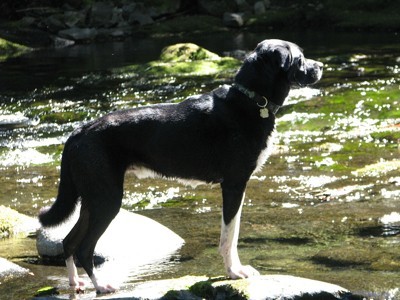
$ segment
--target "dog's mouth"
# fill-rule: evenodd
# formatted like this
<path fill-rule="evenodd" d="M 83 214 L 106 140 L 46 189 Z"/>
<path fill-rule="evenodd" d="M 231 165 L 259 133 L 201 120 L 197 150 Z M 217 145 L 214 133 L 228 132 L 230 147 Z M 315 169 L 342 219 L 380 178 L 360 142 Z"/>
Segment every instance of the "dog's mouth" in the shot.
<path fill-rule="evenodd" d="M 320 80 L 322 76 L 323 70 L 323 63 L 309 59 L 307 59 L 303 66 L 300 69 L 298 66 L 294 67 L 290 73 L 289 71 L 289 80 L 292 84 L 300 86 L 305 86 L 314 84 Z"/>

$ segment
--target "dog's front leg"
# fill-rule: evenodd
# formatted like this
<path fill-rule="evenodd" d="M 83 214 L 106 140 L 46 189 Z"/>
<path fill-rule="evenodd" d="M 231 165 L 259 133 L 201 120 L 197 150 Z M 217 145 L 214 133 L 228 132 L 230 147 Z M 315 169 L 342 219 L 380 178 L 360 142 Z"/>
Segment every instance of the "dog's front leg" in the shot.
<path fill-rule="evenodd" d="M 229 277 L 233 279 L 245 278 L 259 275 L 259 272 L 250 266 L 243 266 L 240 261 L 237 249 L 238 240 L 240 225 L 240 219 L 244 196 L 245 185 L 241 187 L 235 186 L 230 188 L 222 183 L 223 201 L 223 212 L 220 243 L 219 250 L 220 253 L 223 257 L 225 268 Z"/>

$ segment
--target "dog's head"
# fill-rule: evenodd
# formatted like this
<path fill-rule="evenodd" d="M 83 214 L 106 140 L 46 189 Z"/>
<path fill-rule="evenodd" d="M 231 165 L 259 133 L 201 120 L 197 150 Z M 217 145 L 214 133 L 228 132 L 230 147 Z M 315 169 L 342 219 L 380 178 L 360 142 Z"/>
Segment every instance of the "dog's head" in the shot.
<path fill-rule="evenodd" d="M 280 105 L 282 104 L 288 94 L 290 87 L 294 85 L 303 86 L 314 84 L 321 78 L 322 74 L 323 64 L 314 60 L 305 58 L 301 49 L 295 43 L 280 40 L 273 39 L 260 42 L 257 46 L 254 51 L 247 56 L 242 66 L 236 76 L 234 81 L 253 91 Z"/>

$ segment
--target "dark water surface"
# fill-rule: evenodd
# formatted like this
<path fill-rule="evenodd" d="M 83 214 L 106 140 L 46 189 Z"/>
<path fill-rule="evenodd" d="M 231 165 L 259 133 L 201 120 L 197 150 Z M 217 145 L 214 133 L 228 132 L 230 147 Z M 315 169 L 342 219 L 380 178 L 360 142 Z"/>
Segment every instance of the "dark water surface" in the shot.
<path fill-rule="evenodd" d="M 230 83 L 232 74 L 201 76 L 158 76 L 133 73 L 122 68 L 134 64 L 143 64 L 158 59 L 162 47 L 179 42 L 193 42 L 221 55 L 237 49 L 250 50 L 264 38 L 282 38 L 298 43 L 305 51 L 306 56 L 323 61 L 325 65 L 324 78 L 314 87 L 296 89 L 291 93 L 287 105 L 279 114 L 277 147 L 263 170 L 249 181 L 243 214 L 239 245 L 242 262 L 251 264 L 263 274 L 289 274 L 331 282 L 375 299 L 393 299 L 400 285 L 400 150 L 400 37 L 395 34 L 337 34 L 292 32 L 279 34 L 229 33 L 189 38 L 132 39 L 127 41 L 90 45 L 82 45 L 61 49 L 43 49 L 0 63 L 0 117 L 26 122 L 24 126 L 16 128 L 0 126 L 0 204 L 34 217 L 41 207 L 51 204 L 57 192 L 60 156 L 63 144 L 72 130 L 84 122 L 116 109 L 169 101 L 177 102 L 192 94 L 208 91 L 221 84 Z M 222 261 L 217 253 L 220 221 L 220 192 L 218 186 L 203 186 L 193 189 L 171 181 L 153 180 L 138 181 L 128 173 L 123 207 L 150 217 L 169 227 L 185 239 L 186 244 L 167 264 L 142 270 L 132 270 L 126 281 L 131 283 L 149 279 L 199 275 L 219 276 L 223 273 Z M 43 286 L 57 286 L 65 290 L 67 286 L 66 269 L 62 267 L 42 265 L 37 257 L 34 238 L 15 238 L 0 241 L 0 255 L 30 269 L 35 275 L 27 278 L 12 280 L 0 285 L 0 299 L 27 299 Z"/>

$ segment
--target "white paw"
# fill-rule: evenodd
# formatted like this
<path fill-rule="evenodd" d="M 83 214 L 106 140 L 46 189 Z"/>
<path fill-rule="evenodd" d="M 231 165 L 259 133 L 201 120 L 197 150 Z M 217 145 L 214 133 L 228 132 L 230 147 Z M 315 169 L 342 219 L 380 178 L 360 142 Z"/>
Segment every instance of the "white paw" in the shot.
<path fill-rule="evenodd" d="M 96 293 L 99 294 L 106 294 L 113 293 L 117 291 L 117 288 L 116 288 L 109 284 L 105 284 L 107 285 L 97 285 L 96 288 Z"/>
<path fill-rule="evenodd" d="M 82 280 L 78 277 L 73 277 L 75 278 L 70 279 L 70 284 L 69 282 L 70 287 L 74 289 L 77 294 L 80 294 L 85 292 L 85 281 Z"/>
<path fill-rule="evenodd" d="M 228 276 L 232 279 L 241 279 L 250 277 L 259 276 L 260 274 L 257 270 L 252 267 L 248 265 L 244 266 L 242 265 L 238 265 L 240 266 L 233 266 L 229 268 L 228 267 L 227 273 L 228 271 Z"/>

